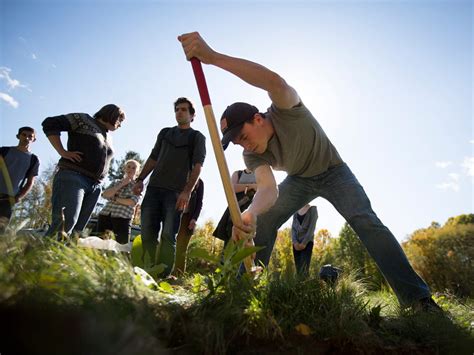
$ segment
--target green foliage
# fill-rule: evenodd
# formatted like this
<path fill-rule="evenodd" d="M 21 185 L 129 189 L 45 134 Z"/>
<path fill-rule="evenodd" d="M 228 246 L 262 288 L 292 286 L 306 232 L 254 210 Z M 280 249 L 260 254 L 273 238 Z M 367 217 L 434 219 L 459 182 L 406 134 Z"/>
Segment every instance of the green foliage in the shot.
<path fill-rule="evenodd" d="M 435 227 L 431 226 L 427 228 L 415 231 L 403 245 L 405 251 L 414 268 L 430 286 L 433 290 L 443 292 L 447 290 L 454 293 L 459 296 L 470 297 L 474 296 L 474 223 L 470 222 L 473 215 L 461 215 L 449 219 L 445 225 L 441 227 Z"/>
<path fill-rule="evenodd" d="M 188 275 L 181 279 L 152 281 L 147 273 L 134 269 L 133 265 L 143 265 L 140 238 L 136 238 L 130 257 L 110 252 L 79 248 L 71 243 L 67 246 L 52 240 L 5 236 L 0 239 L 0 253 L 4 256 L 0 261 L 0 319 L 10 325 L 3 334 L 7 342 L 1 344 L 3 349 L 26 353 L 71 353 L 71 349 L 81 353 L 133 353 L 158 354 L 177 349 L 185 353 L 314 353 L 315 350 L 352 353 L 468 353 L 474 346 L 473 330 L 474 318 L 472 298 L 459 299 L 451 294 L 436 294 L 435 299 L 440 306 L 451 313 L 454 321 L 438 315 L 414 313 L 410 310 L 401 311 L 392 292 L 369 292 L 370 279 L 356 267 L 348 268 L 335 285 L 327 285 L 315 277 L 319 266 L 328 261 L 339 266 L 345 262 L 367 268 L 364 254 L 359 252 L 356 238 L 349 228 L 344 228 L 340 238 L 332 238 L 327 231 L 316 236 L 311 278 L 301 279 L 295 276 L 289 231 L 281 230 L 276 243 L 270 267 L 257 277 L 239 276 L 238 265 L 247 255 L 240 246 L 231 244 L 223 252 L 221 242 L 211 237 L 214 226 L 209 220 L 191 239 L 188 262 Z M 467 278 L 473 279 L 464 264 L 471 268 L 472 255 L 467 252 L 471 246 L 472 224 L 448 223 L 443 226 L 432 224 L 429 228 L 415 232 L 408 247 L 417 252 L 409 258 L 420 258 L 421 265 L 426 268 L 441 261 L 435 258 L 438 250 L 452 250 L 451 257 L 443 257 L 451 272 L 458 270 Z M 453 275 L 443 274 L 442 278 L 449 279 Z"/>
<path fill-rule="evenodd" d="M 358 278 L 364 279 L 371 289 L 378 290 L 385 286 L 386 283 L 382 275 L 378 269 L 375 262 L 371 257 L 355 232 L 346 222 L 340 232 L 339 237 L 339 243 L 336 244 L 334 250 L 336 260 L 338 260 L 338 266 L 342 267 L 345 272 L 349 270 L 355 272 Z"/>
<path fill-rule="evenodd" d="M 471 304 L 453 303 L 452 298 L 439 296 L 437 300 L 443 307 L 454 311 L 464 328 L 435 316 L 418 316 L 385 307 L 386 303 L 393 302 L 393 295 L 385 294 L 372 300 L 364 285 L 348 272 L 332 287 L 315 278 L 298 279 L 293 272 L 283 269 L 278 273 L 263 272 L 258 278 L 236 277 L 236 267 L 246 254 L 239 254 L 239 247 L 232 246 L 224 252 L 224 262 L 210 254 L 195 254 L 207 258 L 210 269 L 215 271 L 210 275 L 194 274 L 176 281 L 160 281 L 151 289 L 142 280 L 145 274 L 137 277 L 128 257 L 118 254 L 69 246 L 47 239 L 36 239 L 4 236 L 0 241 L 0 252 L 4 256 L 0 261 L 0 318 L 10 326 L 3 330 L 6 342 L 1 344 L 7 354 L 9 349 L 27 353 L 131 353 L 158 354 L 177 349 L 194 353 L 284 352 L 289 353 L 313 353 L 315 346 L 350 353 L 416 352 L 460 353 L 474 344 L 466 330 L 473 320 Z"/>
<path fill-rule="evenodd" d="M 207 220 L 202 227 L 197 227 L 190 241 L 187 251 L 188 255 L 193 252 L 194 249 L 202 249 L 206 250 L 208 254 L 212 255 L 215 258 L 219 258 L 223 250 L 223 242 L 220 240 L 212 236 L 215 226 L 212 220 Z M 193 258 L 187 257 L 187 271 L 191 270 L 196 273 L 208 274 L 213 271 L 215 264 L 211 261 L 199 257 Z"/>
<path fill-rule="evenodd" d="M 287 228 L 278 231 L 277 238 L 275 242 L 274 248 L 270 260 L 269 267 L 274 273 L 279 274 L 285 273 L 292 274 L 296 272 L 294 262 L 292 247 L 291 232 L 291 228 Z"/>
<path fill-rule="evenodd" d="M 445 226 L 452 225 L 454 226 L 462 224 L 462 225 L 473 224 L 474 224 L 474 214 L 463 214 L 461 215 L 457 215 L 459 216 L 449 218 L 446 223 Z"/>
<path fill-rule="evenodd" d="M 41 176 L 37 177 L 31 190 L 15 207 L 10 224 L 10 228 L 14 230 L 18 230 L 22 228 L 41 228 L 50 222 L 51 214 L 51 207 L 52 185 L 54 174 L 56 170 L 56 165 L 52 164 L 47 167 Z"/>
<path fill-rule="evenodd" d="M 236 243 L 231 240 L 227 245 L 222 254 L 218 257 L 207 252 L 207 250 L 199 248 L 195 248 L 188 254 L 190 258 L 200 258 L 206 260 L 215 266 L 215 271 L 207 276 L 203 279 L 209 291 L 209 295 L 213 295 L 217 293 L 221 293 L 231 289 L 231 285 L 235 279 L 239 277 L 239 269 L 244 260 L 263 248 L 259 247 L 244 247 L 244 239 Z M 246 277 L 246 275 L 241 277 Z"/>

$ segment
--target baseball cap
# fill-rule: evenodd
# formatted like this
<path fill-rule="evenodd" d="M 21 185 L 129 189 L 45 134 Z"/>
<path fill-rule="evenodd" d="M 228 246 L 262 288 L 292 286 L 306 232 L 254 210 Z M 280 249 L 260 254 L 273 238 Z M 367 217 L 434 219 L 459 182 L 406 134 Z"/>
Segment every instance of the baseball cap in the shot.
<path fill-rule="evenodd" d="M 245 122 L 251 121 L 255 114 L 258 113 L 258 109 L 254 106 L 246 103 L 240 102 L 236 102 L 226 108 L 221 117 L 221 130 L 223 137 L 221 141 L 224 151 L 229 144 L 240 132 Z"/>

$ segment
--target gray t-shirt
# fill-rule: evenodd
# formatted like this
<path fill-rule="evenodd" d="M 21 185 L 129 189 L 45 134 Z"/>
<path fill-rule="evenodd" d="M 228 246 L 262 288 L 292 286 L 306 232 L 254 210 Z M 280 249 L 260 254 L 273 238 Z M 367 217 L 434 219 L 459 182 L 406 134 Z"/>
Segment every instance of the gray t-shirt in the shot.
<path fill-rule="evenodd" d="M 204 164 L 206 152 L 204 135 L 198 131 L 192 140 L 191 132 L 195 131 L 191 128 L 187 129 L 181 129 L 176 126 L 161 131 L 158 137 L 150 156 L 152 159 L 158 161 L 150 178 L 149 186 L 158 187 L 181 192 L 186 184 L 188 180 L 191 169 L 196 163 Z M 189 146 L 194 141 L 193 153 L 190 161 Z"/>
<path fill-rule="evenodd" d="M 259 166 L 264 165 L 269 165 L 275 170 L 280 170 L 285 171 L 290 175 L 294 175 L 304 177 L 309 177 L 318 175 L 324 172 L 330 167 L 343 163 L 343 161 L 319 124 L 302 102 L 300 104 L 290 109 L 278 109 L 273 103 L 265 115 L 267 119 L 271 120 L 275 133 L 268 143 L 267 150 L 262 154 L 244 151 L 243 155 L 246 166 L 253 171 Z"/>
<path fill-rule="evenodd" d="M 298 211 L 293 216 L 291 233 L 292 237 L 292 243 L 297 243 L 295 242 L 306 244 L 309 242 L 314 241 L 314 235 L 316 224 L 318 217 L 317 206 L 311 206 L 305 214 L 301 223 L 298 218 Z"/>
<path fill-rule="evenodd" d="M 8 151 L 4 158 L 13 188 L 13 196 L 16 196 L 22 187 L 21 184 L 24 179 L 27 172 L 30 167 L 32 156 L 33 154 L 30 152 L 23 152 L 15 147 L 9 147 Z M 0 193 L 10 195 L 2 172 L 0 172 Z M 39 161 L 37 161 L 32 168 L 28 177 L 38 176 L 39 165 Z"/>

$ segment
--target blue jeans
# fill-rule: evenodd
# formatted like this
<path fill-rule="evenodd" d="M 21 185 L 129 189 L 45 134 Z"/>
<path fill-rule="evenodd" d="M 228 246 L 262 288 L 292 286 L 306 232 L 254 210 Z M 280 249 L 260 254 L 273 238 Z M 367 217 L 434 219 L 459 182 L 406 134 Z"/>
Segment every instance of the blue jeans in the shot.
<path fill-rule="evenodd" d="M 46 233 L 47 236 L 52 236 L 62 230 L 62 221 L 61 211 L 64 206 L 64 231 L 69 235 L 72 231 L 77 232 L 82 232 L 89 220 L 101 192 L 101 187 L 99 183 L 92 179 L 75 171 L 61 169 L 56 174 L 53 181 L 52 200 L 52 222 L 50 227 Z"/>
<path fill-rule="evenodd" d="M 329 201 L 344 218 L 355 231 L 395 293 L 402 305 L 408 305 L 422 298 L 430 296 L 430 291 L 427 285 L 413 270 L 400 245 L 388 228 L 384 226 L 372 209 L 371 204 L 363 188 L 346 164 L 341 164 L 313 177 L 288 176 L 279 186 L 279 196 L 273 207 L 258 218 L 255 242 L 256 246 L 265 246 L 265 248 L 257 253 L 257 262 L 261 261 L 264 265 L 268 265 L 279 227 L 293 215 L 297 210 L 317 197 L 322 197 Z"/>
<path fill-rule="evenodd" d="M 296 250 L 293 246 L 293 253 L 296 271 L 298 276 L 309 276 L 309 271 L 313 248 L 314 242 L 308 242 L 306 246 L 303 250 Z"/>
<path fill-rule="evenodd" d="M 180 223 L 181 211 L 176 211 L 176 205 L 178 194 L 176 191 L 150 186 L 148 186 L 141 208 L 141 233 L 144 257 L 147 253 L 153 264 L 166 264 L 164 276 L 168 276 L 172 271 L 174 263 L 176 247 L 176 235 L 178 231 Z M 157 253 L 158 239 L 161 229 L 162 229 L 160 238 L 159 249 Z"/>

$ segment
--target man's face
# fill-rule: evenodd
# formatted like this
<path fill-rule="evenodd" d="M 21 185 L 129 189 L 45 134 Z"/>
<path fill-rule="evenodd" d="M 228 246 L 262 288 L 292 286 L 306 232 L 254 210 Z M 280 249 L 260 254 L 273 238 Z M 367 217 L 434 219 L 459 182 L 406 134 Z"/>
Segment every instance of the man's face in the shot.
<path fill-rule="evenodd" d="M 260 115 L 256 114 L 252 122 L 245 122 L 238 136 L 232 140 L 233 143 L 241 146 L 245 149 L 243 150 L 261 154 L 266 151 L 268 143 L 268 138 L 265 131 L 263 127 L 263 119 Z"/>
<path fill-rule="evenodd" d="M 193 118 L 195 116 L 191 114 L 189 110 L 189 104 L 187 103 L 181 103 L 176 105 L 175 110 L 175 115 L 178 125 L 185 125 L 190 124 Z"/>
<path fill-rule="evenodd" d="M 25 130 L 20 133 L 17 136 L 20 142 L 20 144 L 25 145 L 35 141 L 36 139 L 35 133 L 32 131 L 27 131 Z"/>

